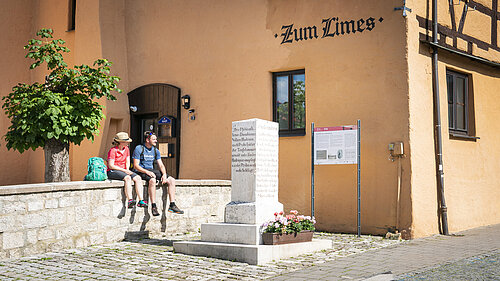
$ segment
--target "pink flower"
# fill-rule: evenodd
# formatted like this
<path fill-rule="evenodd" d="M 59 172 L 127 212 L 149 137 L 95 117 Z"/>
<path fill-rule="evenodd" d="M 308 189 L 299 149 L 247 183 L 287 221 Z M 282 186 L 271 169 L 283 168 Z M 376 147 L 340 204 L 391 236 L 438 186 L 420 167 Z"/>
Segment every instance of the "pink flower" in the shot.
<path fill-rule="evenodd" d="M 298 213 L 298 211 L 296 210 L 291 210 L 290 213 L 294 215 L 297 215 Z"/>

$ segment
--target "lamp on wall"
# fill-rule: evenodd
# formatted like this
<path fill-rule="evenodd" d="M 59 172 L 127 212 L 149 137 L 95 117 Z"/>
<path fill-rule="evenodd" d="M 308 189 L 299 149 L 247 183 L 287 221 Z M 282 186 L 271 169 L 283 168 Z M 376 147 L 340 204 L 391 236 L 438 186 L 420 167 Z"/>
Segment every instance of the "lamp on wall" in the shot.
<path fill-rule="evenodd" d="M 189 109 L 190 107 L 190 97 L 189 95 L 185 95 L 181 97 L 181 99 L 182 105 L 184 109 Z"/>

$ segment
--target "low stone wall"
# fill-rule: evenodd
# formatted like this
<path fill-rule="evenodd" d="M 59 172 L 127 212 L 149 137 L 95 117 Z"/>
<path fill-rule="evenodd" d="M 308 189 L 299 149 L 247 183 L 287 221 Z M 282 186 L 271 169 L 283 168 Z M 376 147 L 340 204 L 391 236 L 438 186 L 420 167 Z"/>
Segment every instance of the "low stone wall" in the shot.
<path fill-rule="evenodd" d="M 123 181 L 87 182 L 73 182 L 4 186 L 0 186 L 0 258 L 13 258 L 68 248 L 81 247 L 119 241 L 131 236 L 138 236 L 160 237 L 173 234 L 199 231 L 201 223 L 224 221 L 224 207 L 230 200 L 231 182 L 222 180 L 177 180 L 176 204 L 185 211 L 184 215 L 168 213 L 167 187 L 159 187 L 156 195 L 160 216 L 152 217 L 150 208 L 139 208 L 127 209 L 123 189 Z"/>

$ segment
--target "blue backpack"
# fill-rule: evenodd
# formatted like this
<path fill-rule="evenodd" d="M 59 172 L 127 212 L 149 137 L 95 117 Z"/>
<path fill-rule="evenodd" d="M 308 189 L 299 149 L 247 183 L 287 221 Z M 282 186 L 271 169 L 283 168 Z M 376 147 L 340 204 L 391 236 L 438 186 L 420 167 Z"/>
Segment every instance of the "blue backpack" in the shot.
<path fill-rule="evenodd" d="M 98 157 L 91 157 L 88 161 L 88 173 L 85 177 L 85 181 L 103 181 L 107 179 L 107 167 L 105 164 L 103 159 Z"/>

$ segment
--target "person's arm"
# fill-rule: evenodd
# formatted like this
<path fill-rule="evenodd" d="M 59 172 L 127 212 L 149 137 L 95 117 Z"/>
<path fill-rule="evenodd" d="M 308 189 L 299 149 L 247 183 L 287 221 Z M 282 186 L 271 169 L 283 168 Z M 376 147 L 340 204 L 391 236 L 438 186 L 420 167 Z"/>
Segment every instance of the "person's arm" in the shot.
<path fill-rule="evenodd" d="M 107 159 L 108 165 L 108 167 L 112 170 L 116 170 L 124 172 L 129 175 L 133 173 L 128 169 L 126 169 L 116 166 L 115 163 L 115 159 L 109 158 Z M 130 162 L 129 157 L 127 162 L 130 164 Z"/>
<path fill-rule="evenodd" d="M 159 167 L 162 174 L 161 181 L 163 184 L 167 182 L 167 176 L 166 169 L 161 159 L 162 158 L 158 159 L 157 160 L 158 167 Z"/>

